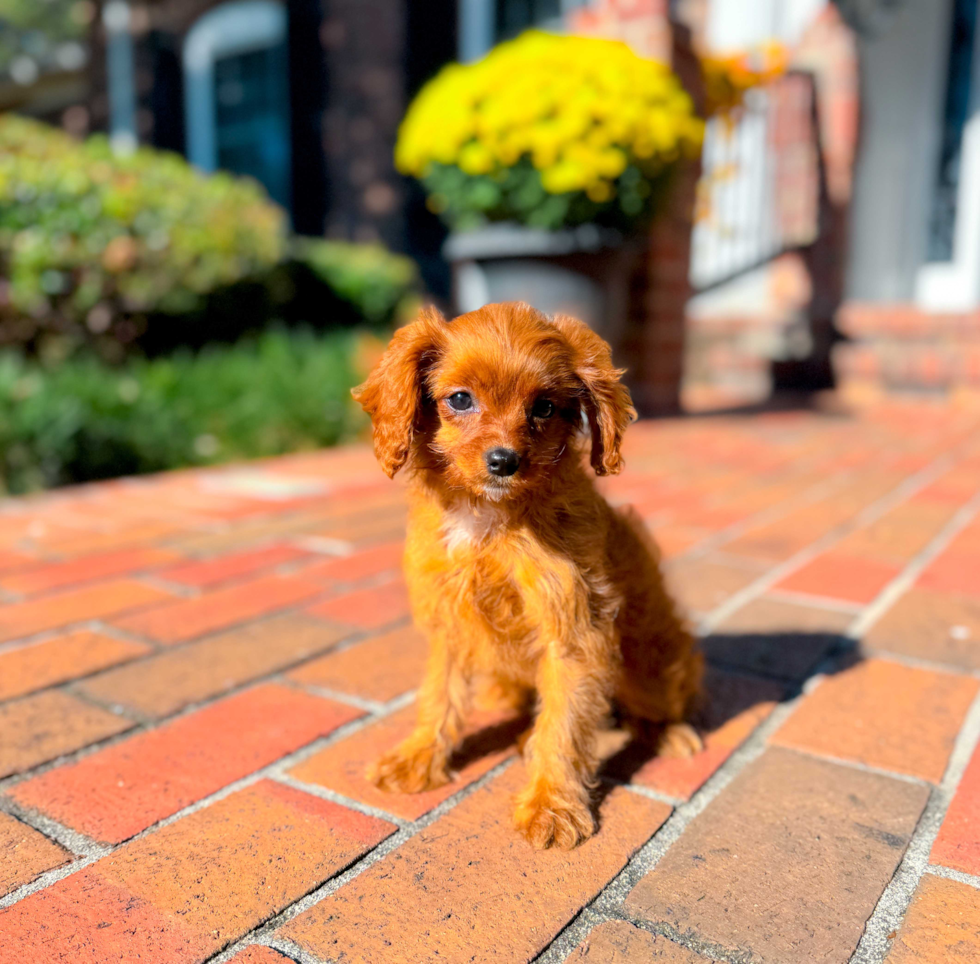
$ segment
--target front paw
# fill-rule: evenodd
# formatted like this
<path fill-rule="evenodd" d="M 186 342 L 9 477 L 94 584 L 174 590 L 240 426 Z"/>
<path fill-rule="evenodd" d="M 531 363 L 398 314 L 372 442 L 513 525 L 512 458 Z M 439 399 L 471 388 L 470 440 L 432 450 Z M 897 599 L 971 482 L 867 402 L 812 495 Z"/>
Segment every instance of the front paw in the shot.
<path fill-rule="evenodd" d="M 675 723 L 667 726 L 660 735 L 657 746 L 657 754 L 662 757 L 675 758 L 689 758 L 704 750 L 704 745 L 696 730 L 687 723 Z"/>
<path fill-rule="evenodd" d="M 434 746 L 419 747 L 403 744 L 383 756 L 369 768 L 366 775 L 369 781 L 380 789 L 390 792 L 417 793 L 438 788 L 448 783 L 450 779 L 447 769 L 445 756 Z"/>
<path fill-rule="evenodd" d="M 514 825 L 535 849 L 545 849 L 553 845 L 562 850 L 570 850 L 593 835 L 595 831 L 594 819 L 587 805 L 582 802 L 546 793 L 527 791 L 518 798 L 514 816 Z"/>

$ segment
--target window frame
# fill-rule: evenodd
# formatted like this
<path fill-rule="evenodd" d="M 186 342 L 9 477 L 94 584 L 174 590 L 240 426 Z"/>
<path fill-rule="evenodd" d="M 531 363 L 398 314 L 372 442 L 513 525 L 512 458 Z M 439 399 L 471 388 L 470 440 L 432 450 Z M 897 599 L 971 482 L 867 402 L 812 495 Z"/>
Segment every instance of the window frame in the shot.
<path fill-rule="evenodd" d="M 182 49 L 187 159 L 202 171 L 211 172 L 217 169 L 217 122 L 214 98 L 214 64 L 221 58 L 239 55 L 287 42 L 288 17 L 285 5 L 271 0 L 229 0 L 202 15 L 186 34 Z"/>

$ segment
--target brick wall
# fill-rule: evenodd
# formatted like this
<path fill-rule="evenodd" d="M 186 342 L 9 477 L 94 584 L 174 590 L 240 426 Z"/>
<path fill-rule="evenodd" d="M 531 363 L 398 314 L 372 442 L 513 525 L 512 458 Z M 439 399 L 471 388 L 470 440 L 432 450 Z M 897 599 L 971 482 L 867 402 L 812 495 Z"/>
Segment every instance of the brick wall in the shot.
<path fill-rule="evenodd" d="M 875 401 L 887 394 L 925 394 L 943 398 L 980 399 L 980 311 L 954 314 L 931 314 L 908 304 L 887 304 L 851 302 L 844 305 L 838 316 L 839 326 L 849 341 L 835 347 L 834 360 L 841 391 L 848 400 L 857 403 Z"/>
<path fill-rule="evenodd" d="M 358 240 L 382 240 L 394 247 L 402 247 L 404 232 L 404 186 L 394 169 L 392 155 L 397 129 L 406 105 L 404 66 L 406 51 L 406 21 L 404 0 L 323 0 L 324 18 L 320 34 L 327 62 L 327 100 L 323 126 L 323 138 L 331 197 L 326 226 L 328 236 Z"/>
<path fill-rule="evenodd" d="M 678 174 L 666 207 L 651 228 L 648 260 L 635 280 L 630 323 L 624 342 L 624 356 L 635 404 L 641 415 L 661 415 L 679 412 L 684 363 L 685 307 L 691 295 L 688 273 L 696 185 L 700 166 L 691 162 Z M 670 20 L 668 0 L 602 0 L 571 15 L 571 27 L 578 32 L 624 40 L 639 54 L 670 63 L 698 104 L 702 102 L 699 68 L 692 49 L 689 29 Z"/>

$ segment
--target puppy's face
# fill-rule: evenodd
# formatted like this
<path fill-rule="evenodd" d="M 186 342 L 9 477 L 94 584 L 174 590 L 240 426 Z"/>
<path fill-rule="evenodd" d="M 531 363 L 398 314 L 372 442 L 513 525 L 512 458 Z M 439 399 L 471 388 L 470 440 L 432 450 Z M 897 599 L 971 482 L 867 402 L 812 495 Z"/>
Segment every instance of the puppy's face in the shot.
<path fill-rule="evenodd" d="M 575 374 L 573 349 L 559 331 L 538 313 L 513 311 L 491 314 L 484 310 L 459 317 L 448 325 L 444 346 L 426 375 L 425 384 L 435 415 L 428 423 L 428 446 L 440 467 L 447 484 L 497 502 L 524 496 L 544 481 L 570 449 L 571 437 L 582 427 L 582 386 Z"/>
<path fill-rule="evenodd" d="M 562 315 L 549 318 L 522 302 L 487 306 L 448 322 L 434 310 L 424 310 L 416 321 L 398 330 L 376 369 L 353 394 L 372 418 L 375 450 L 383 469 L 392 477 L 411 456 L 414 466 L 439 473 L 448 486 L 500 503 L 531 494 L 551 475 L 562 458 L 573 457 L 572 437 L 584 428 L 583 413 L 592 432 L 591 462 L 597 474 L 617 473 L 622 465 L 619 452 L 624 430 L 635 414 L 628 393 L 611 361 L 609 346 L 583 323 Z"/>

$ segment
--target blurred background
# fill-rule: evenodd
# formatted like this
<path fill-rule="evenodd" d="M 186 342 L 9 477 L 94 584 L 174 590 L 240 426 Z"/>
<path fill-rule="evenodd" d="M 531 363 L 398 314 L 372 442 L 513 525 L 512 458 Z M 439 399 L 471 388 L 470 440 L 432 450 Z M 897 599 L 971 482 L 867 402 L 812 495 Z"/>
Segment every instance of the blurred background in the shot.
<path fill-rule="evenodd" d="M 424 298 L 455 312 L 511 297 L 582 316 L 609 339 L 644 416 L 807 402 L 829 391 L 851 406 L 902 393 L 968 403 L 980 387 L 980 77 L 975 0 L 0 0 L 0 490 L 18 492 L 90 479 L 311 448 L 354 437 L 364 426 L 347 397 L 391 332 Z"/>

